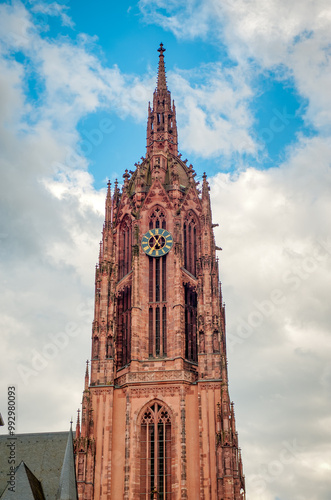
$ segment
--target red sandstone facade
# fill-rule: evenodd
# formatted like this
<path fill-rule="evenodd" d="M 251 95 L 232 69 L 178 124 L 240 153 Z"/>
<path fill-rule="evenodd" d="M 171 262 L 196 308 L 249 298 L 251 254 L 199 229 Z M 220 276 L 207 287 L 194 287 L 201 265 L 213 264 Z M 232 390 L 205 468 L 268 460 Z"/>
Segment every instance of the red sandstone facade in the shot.
<path fill-rule="evenodd" d="M 157 87 L 148 111 L 147 140 L 147 153 L 132 172 L 125 171 L 122 191 L 116 183 L 113 195 L 108 184 L 105 220 L 95 283 L 95 311 L 92 333 L 91 374 L 86 371 L 81 420 L 77 422 L 75 446 L 79 500 L 156 500 L 245 500 L 245 486 L 233 407 L 230 403 L 228 388 L 224 308 L 219 280 L 208 184 L 204 174 L 200 192 L 192 165 L 188 166 L 178 153 L 176 110 L 167 86 L 164 65 L 164 49 L 161 43 L 160 49 Z M 148 245 L 142 242 L 143 235 L 148 232 Z"/>

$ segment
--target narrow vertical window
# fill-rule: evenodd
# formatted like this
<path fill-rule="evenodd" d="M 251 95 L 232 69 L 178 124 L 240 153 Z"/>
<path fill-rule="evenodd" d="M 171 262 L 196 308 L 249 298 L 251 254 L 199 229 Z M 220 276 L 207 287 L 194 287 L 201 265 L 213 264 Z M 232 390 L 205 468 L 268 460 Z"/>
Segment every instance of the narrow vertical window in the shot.
<path fill-rule="evenodd" d="M 188 246 L 187 250 L 188 254 L 188 269 L 191 273 L 192 269 L 192 230 L 192 226 L 193 225 L 189 224 L 188 229 Z"/>
<path fill-rule="evenodd" d="M 184 285 L 185 291 L 185 356 L 188 360 L 196 362 L 197 360 L 197 336 L 196 329 L 197 307 L 197 296 L 195 291 L 191 289 L 188 285 Z"/>
<path fill-rule="evenodd" d="M 172 459 L 171 448 L 171 421 L 169 413 L 166 407 L 155 401 L 145 410 L 141 420 L 140 437 L 140 500 L 152 500 L 156 498 L 162 500 L 171 500 L 171 463 Z"/>
<path fill-rule="evenodd" d="M 184 266 L 187 270 L 188 269 L 187 256 L 187 225 L 188 224 L 184 223 Z"/>
<path fill-rule="evenodd" d="M 126 287 L 120 294 L 117 300 L 117 338 L 116 342 L 117 348 L 117 363 L 118 367 L 124 366 L 130 362 L 131 358 L 131 287 Z"/>
<path fill-rule="evenodd" d="M 151 306 L 149 309 L 149 356 L 153 356 L 153 347 L 154 341 L 153 343 L 154 338 L 154 334 L 153 313 L 153 309 Z"/>
<path fill-rule="evenodd" d="M 156 356 L 159 356 L 160 354 L 160 309 L 161 308 L 157 307 L 155 309 L 155 348 Z"/>
<path fill-rule="evenodd" d="M 163 355 L 166 356 L 167 352 L 167 319 L 166 312 L 167 314 L 166 307 L 167 306 L 163 306 L 162 313 L 162 329 L 163 347 Z"/>
<path fill-rule="evenodd" d="M 127 288 L 127 339 L 127 348 L 126 355 L 125 364 L 129 363 L 131 360 L 131 288 Z"/>
<path fill-rule="evenodd" d="M 185 269 L 190 272 L 194 276 L 196 276 L 197 245 L 197 221 L 194 214 L 191 210 L 188 214 L 183 226 L 183 239 L 184 265 Z"/>
<path fill-rule="evenodd" d="M 196 269 L 197 251 L 197 235 L 196 228 L 194 225 L 193 232 L 193 248 L 192 267 L 192 273 L 195 277 L 196 275 Z"/>
<path fill-rule="evenodd" d="M 148 257 L 149 259 L 149 302 L 153 302 L 153 294 L 154 286 L 153 288 L 154 272 L 154 260 L 152 257 Z"/>
<path fill-rule="evenodd" d="M 167 301 L 167 255 L 160 257 L 149 257 L 149 278 L 148 282 L 149 308 L 149 356 L 153 357 L 166 356 L 166 308 L 161 305 Z M 161 208 L 156 207 L 150 217 L 149 225 L 149 229 L 160 228 L 166 229 L 166 221 L 164 213 Z"/>
<path fill-rule="evenodd" d="M 166 257 L 167 256 L 163 257 L 161 261 L 162 265 L 162 301 L 166 301 L 166 264 L 167 262 Z"/>
<path fill-rule="evenodd" d="M 119 275 L 118 273 L 119 280 L 123 278 L 126 274 L 130 272 L 132 268 L 132 228 L 131 221 L 127 215 L 123 221 L 120 227 L 120 238 L 119 259 L 118 263 Z"/>
<path fill-rule="evenodd" d="M 126 274 L 126 270 L 125 272 L 127 258 L 126 251 L 127 247 L 126 249 L 127 232 L 126 227 L 124 231 L 123 229 L 122 241 L 123 239 L 122 258 L 122 262 L 121 277 L 125 275 Z"/>
<path fill-rule="evenodd" d="M 161 258 L 155 258 L 155 302 L 159 302 L 160 300 L 160 262 Z"/>

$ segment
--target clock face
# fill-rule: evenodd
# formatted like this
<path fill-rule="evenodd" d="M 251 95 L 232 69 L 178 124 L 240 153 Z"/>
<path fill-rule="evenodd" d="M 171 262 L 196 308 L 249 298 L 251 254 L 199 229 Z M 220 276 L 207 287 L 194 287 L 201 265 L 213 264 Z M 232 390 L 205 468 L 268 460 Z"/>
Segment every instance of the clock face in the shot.
<path fill-rule="evenodd" d="M 171 234 L 167 230 L 159 228 L 151 229 L 142 237 L 141 245 L 142 243 L 142 248 L 147 255 L 154 257 L 161 257 L 169 252 L 173 245 L 173 239 Z"/>

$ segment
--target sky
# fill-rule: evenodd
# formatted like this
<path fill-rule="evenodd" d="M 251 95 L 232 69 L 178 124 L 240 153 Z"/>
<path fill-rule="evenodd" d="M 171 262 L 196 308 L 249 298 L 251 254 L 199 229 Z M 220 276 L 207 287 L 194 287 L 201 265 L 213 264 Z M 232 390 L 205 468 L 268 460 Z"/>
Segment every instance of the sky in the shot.
<path fill-rule="evenodd" d="M 107 179 L 113 182 L 145 154 L 147 107 L 155 88 L 159 42 L 164 42 L 168 85 L 176 104 L 180 151 L 196 169 L 198 180 L 206 170 L 210 184 L 216 243 L 224 249 L 220 254 L 220 276 L 226 308 L 230 397 L 235 403 L 236 419 L 246 478 L 247 500 L 331 500 L 331 347 L 330 322 L 331 243 L 330 230 L 331 198 L 331 4 L 325 0 L 212 0 L 68 1 L 52 2 L 35 0 L 0 2 L 0 350 L 0 411 L 6 420 L 7 388 L 15 384 L 17 396 L 17 432 L 66 431 L 81 401 L 86 361 L 89 357 L 94 294 L 94 274 L 102 228 Z"/>

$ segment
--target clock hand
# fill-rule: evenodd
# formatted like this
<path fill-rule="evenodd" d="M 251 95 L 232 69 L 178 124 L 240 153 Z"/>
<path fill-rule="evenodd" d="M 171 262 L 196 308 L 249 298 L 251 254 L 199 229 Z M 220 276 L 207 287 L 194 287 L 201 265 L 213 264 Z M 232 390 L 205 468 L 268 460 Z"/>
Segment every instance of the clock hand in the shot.
<path fill-rule="evenodd" d="M 153 247 L 152 246 L 152 250 L 155 250 L 156 245 L 158 245 L 159 241 L 159 240 L 161 236 L 154 235 L 154 239 L 155 243 Z"/>

